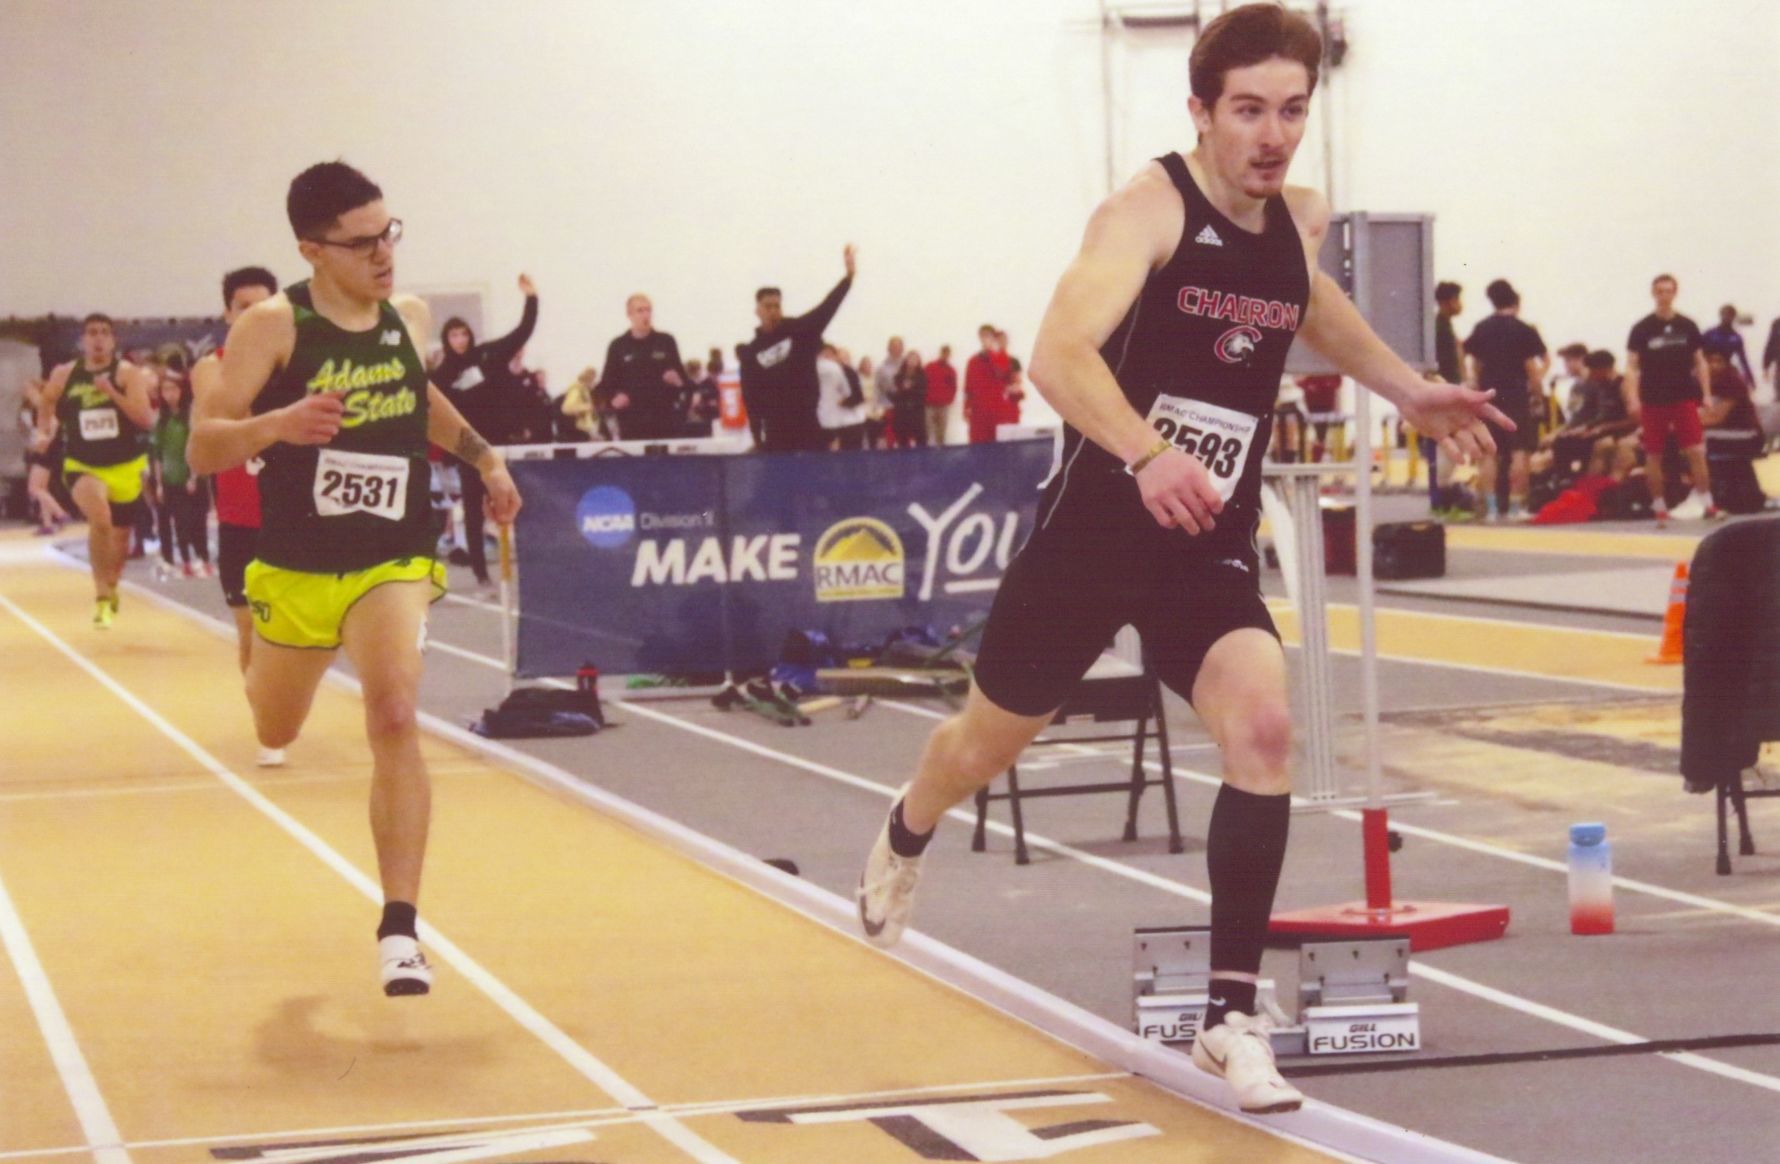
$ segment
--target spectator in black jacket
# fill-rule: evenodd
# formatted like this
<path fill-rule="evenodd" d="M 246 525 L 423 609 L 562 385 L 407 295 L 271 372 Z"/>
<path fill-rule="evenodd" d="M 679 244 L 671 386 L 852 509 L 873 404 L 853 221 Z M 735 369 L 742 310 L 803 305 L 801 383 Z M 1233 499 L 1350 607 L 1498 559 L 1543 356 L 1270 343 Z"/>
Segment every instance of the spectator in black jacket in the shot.
<path fill-rule="evenodd" d="M 644 294 L 634 294 L 625 302 L 630 328 L 610 342 L 606 355 L 605 376 L 612 412 L 621 440 L 662 440 L 679 436 L 683 427 L 677 406 L 688 379 L 674 336 L 652 328 L 652 302 Z"/>
<path fill-rule="evenodd" d="M 442 329 L 443 353 L 429 378 L 445 392 L 469 424 L 492 444 L 510 443 L 516 427 L 512 420 L 521 410 L 519 400 L 511 398 L 517 383 L 508 367 L 526 345 L 535 327 L 538 313 L 538 294 L 528 275 L 520 274 L 517 284 L 526 298 L 522 320 L 512 332 L 496 340 L 478 344 L 468 324 L 459 317 L 448 319 Z M 467 550 L 478 585 L 486 589 L 490 584 L 484 542 L 484 501 L 486 496 L 479 473 L 472 470 L 461 474 Z"/>
<path fill-rule="evenodd" d="M 765 287 L 756 292 L 756 312 L 760 325 L 753 339 L 736 347 L 744 399 L 757 442 L 766 451 L 820 450 L 825 447 L 824 435 L 816 417 L 819 387 L 816 365 L 823 333 L 849 291 L 856 267 L 856 250 L 850 243 L 844 250 L 845 276 L 816 308 L 801 317 L 784 318 L 779 288 Z"/>

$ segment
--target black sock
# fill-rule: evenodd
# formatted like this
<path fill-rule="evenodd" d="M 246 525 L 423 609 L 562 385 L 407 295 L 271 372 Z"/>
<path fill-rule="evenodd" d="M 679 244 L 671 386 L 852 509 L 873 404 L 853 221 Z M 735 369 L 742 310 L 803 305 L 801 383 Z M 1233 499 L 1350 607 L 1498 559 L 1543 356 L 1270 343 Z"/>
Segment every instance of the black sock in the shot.
<path fill-rule="evenodd" d="M 1251 1015 L 1255 1014 L 1257 983 L 1242 980 L 1216 977 L 1210 979 L 1208 1003 L 1200 1029 L 1208 1029 L 1222 1023 L 1229 1012 L 1239 1012 Z"/>
<path fill-rule="evenodd" d="M 1219 789 L 1209 824 L 1207 838 L 1207 862 L 1211 894 L 1211 964 L 1215 971 L 1258 974 L 1269 927 L 1270 916 L 1285 852 L 1290 819 L 1290 794 L 1260 795 L 1243 792 L 1227 784 Z M 1245 1005 L 1230 1004 L 1224 1008 L 1253 1012 L 1254 986 L 1247 984 Z M 1241 985 L 1214 977 L 1215 984 Z"/>
<path fill-rule="evenodd" d="M 377 936 L 379 940 L 392 935 L 399 936 L 416 937 L 417 908 L 414 904 L 398 901 L 390 901 L 384 905 L 382 919 L 377 931 Z"/>
<path fill-rule="evenodd" d="M 920 858 L 934 835 L 934 830 L 921 834 L 916 834 L 905 825 L 903 817 L 903 801 L 899 798 L 892 808 L 889 818 L 889 840 L 892 850 L 899 856 L 905 858 Z"/>

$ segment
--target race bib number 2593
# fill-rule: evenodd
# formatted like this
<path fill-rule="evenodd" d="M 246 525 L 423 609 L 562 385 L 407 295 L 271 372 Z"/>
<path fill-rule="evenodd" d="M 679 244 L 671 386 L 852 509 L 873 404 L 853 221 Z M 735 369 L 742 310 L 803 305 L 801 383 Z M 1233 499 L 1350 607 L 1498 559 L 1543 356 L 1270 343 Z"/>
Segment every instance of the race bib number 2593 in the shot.
<path fill-rule="evenodd" d="M 318 455 L 313 494 L 317 515 L 330 517 L 362 512 L 397 522 L 405 516 L 410 463 L 406 457 L 344 452 L 324 448 Z"/>
<path fill-rule="evenodd" d="M 1242 475 L 1258 425 L 1258 418 L 1234 410 L 1184 397 L 1159 395 L 1150 409 L 1148 420 L 1153 427 L 1179 450 L 1197 458 L 1216 482 L 1222 501 L 1230 500 Z"/>

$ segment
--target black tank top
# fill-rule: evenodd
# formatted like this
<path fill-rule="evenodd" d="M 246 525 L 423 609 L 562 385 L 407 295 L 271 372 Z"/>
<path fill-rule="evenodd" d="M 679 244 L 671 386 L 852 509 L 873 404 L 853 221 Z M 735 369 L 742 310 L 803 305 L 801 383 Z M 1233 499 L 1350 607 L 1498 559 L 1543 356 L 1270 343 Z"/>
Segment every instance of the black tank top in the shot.
<path fill-rule="evenodd" d="M 64 438 L 67 459 L 97 468 L 128 463 L 145 452 L 145 434 L 94 381 L 101 377 L 109 377 L 114 387 L 122 391 L 117 383 L 122 361 L 115 358 L 107 367 L 96 370 L 87 368 L 83 360 L 76 360 L 56 405 L 60 431 Z"/>
<path fill-rule="evenodd" d="M 1185 223 L 1178 247 L 1165 265 L 1150 274 L 1136 300 L 1100 351 L 1132 407 L 1180 448 L 1199 457 L 1225 494 L 1226 510 L 1218 528 L 1252 527 L 1258 511 L 1262 464 L 1270 439 L 1271 418 L 1288 352 L 1309 299 L 1310 282 L 1303 242 L 1283 197 L 1275 195 L 1265 203 L 1265 228 L 1258 234 L 1241 229 L 1214 207 L 1200 190 L 1179 153 L 1157 158 L 1185 200 Z M 1039 510 L 1041 526 L 1076 515 L 1098 522 L 1128 516 L 1154 525 L 1135 483 L 1115 456 L 1065 425 L 1057 463 Z"/>
<path fill-rule="evenodd" d="M 346 573 L 405 558 L 433 556 L 427 452 L 428 379 L 401 315 L 387 302 L 381 304 L 378 326 L 363 332 L 347 332 L 316 312 L 307 281 L 287 288 L 297 335 L 291 356 L 256 397 L 252 411 L 258 415 L 292 403 L 315 391 L 338 391 L 346 410 L 341 431 L 324 447 L 274 443 L 262 453 L 264 467 L 259 478 L 262 518 L 256 556 L 273 566 L 310 573 Z"/>

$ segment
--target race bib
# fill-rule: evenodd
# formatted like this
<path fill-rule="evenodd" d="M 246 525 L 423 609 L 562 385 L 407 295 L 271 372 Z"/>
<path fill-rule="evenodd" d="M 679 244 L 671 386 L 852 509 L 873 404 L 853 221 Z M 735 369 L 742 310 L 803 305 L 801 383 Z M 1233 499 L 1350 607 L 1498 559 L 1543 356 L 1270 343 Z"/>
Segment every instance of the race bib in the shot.
<path fill-rule="evenodd" d="M 1159 395 L 1152 406 L 1148 418 L 1150 424 L 1179 450 L 1196 457 L 1213 477 L 1223 501 L 1230 500 L 1242 475 L 1258 424 L 1257 418 L 1237 411 L 1184 397 Z"/>
<path fill-rule="evenodd" d="M 101 441 L 118 437 L 120 432 L 118 412 L 110 407 L 97 409 L 84 409 L 79 412 L 79 423 L 82 439 L 89 441 Z"/>
<path fill-rule="evenodd" d="M 398 522 L 405 516 L 410 463 L 405 457 L 345 452 L 329 449 L 319 451 L 314 484 L 314 500 L 317 514 L 326 518 L 363 512 Z"/>

